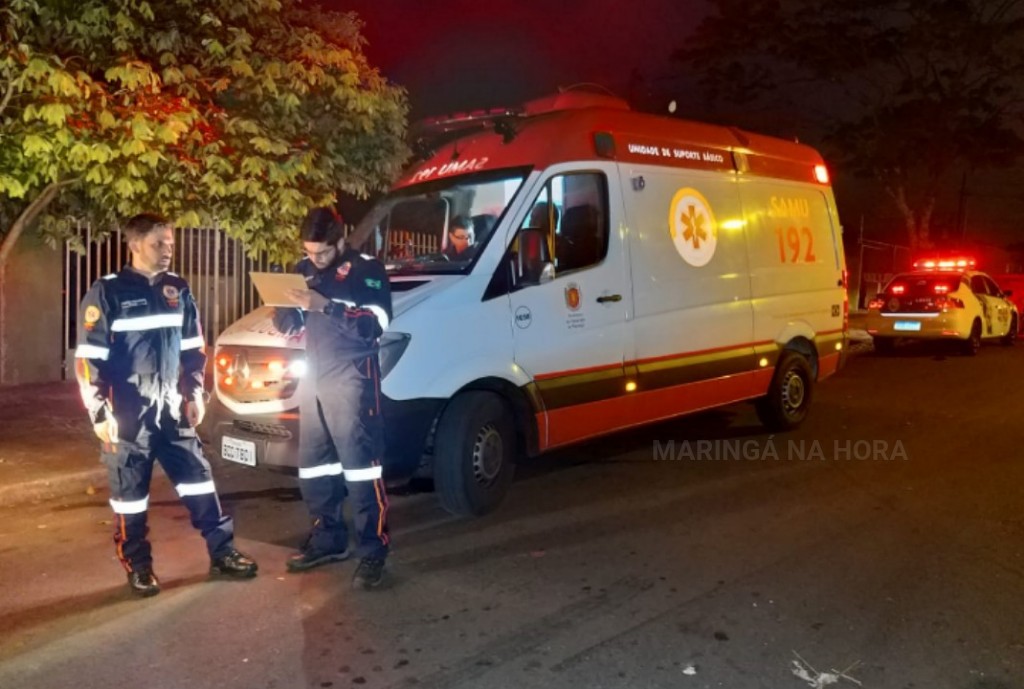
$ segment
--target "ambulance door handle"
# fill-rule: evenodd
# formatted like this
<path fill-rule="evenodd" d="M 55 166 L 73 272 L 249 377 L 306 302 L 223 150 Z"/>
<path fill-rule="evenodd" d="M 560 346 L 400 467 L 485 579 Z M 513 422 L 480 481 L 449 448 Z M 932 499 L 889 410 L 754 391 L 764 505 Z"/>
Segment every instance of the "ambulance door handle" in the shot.
<path fill-rule="evenodd" d="M 610 302 L 618 302 L 622 300 L 622 296 L 618 294 L 609 295 L 603 296 L 598 297 L 596 301 L 602 304 Z"/>

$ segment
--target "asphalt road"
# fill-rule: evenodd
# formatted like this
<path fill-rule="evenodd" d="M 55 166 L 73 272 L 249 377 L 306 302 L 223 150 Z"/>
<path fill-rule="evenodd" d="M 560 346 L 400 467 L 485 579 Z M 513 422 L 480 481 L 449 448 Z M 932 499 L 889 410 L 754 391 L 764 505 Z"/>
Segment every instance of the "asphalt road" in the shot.
<path fill-rule="evenodd" d="M 1024 686 L 1024 439 L 1022 435 L 1024 348 L 985 347 L 977 358 L 950 357 L 930 348 L 909 348 L 890 358 L 856 355 L 839 375 L 818 387 L 812 415 L 800 432 L 765 435 L 747 404 L 604 439 L 525 464 L 503 509 L 484 520 L 461 521 L 446 517 L 429 494 L 393 495 L 392 586 L 375 594 L 350 591 L 351 561 L 302 575 L 285 575 L 283 561 L 304 534 L 306 521 L 292 479 L 234 468 L 218 471 L 223 502 L 236 516 L 241 548 L 259 558 L 262 574 L 252 582 L 207 582 L 203 545 L 166 483 L 156 484 L 151 533 L 164 592 L 151 600 L 132 600 L 112 552 L 110 516 L 102 494 L 0 511 L 0 688 L 9 689 L 152 687 L 290 688 L 295 687 L 618 687 L 778 689 L 820 686 L 914 689 L 1015 689 Z"/>

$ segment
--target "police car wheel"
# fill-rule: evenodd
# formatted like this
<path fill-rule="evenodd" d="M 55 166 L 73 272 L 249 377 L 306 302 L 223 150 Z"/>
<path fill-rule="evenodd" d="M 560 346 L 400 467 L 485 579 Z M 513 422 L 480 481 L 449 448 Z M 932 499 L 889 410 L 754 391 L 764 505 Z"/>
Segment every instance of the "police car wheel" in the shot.
<path fill-rule="evenodd" d="M 460 516 L 480 516 L 493 511 L 504 498 L 512 482 L 516 452 L 514 427 L 509 409 L 498 394 L 481 391 L 471 391 L 457 396 L 446 408 L 437 427 L 434 445 L 434 484 L 441 504 L 450 513 Z"/>
<path fill-rule="evenodd" d="M 778 363 L 767 395 L 756 401 L 756 408 L 759 418 L 768 430 L 782 431 L 795 428 L 802 423 L 808 412 L 811 400 L 814 380 L 811 366 L 803 355 L 790 351 L 782 354 Z"/>
<path fill-rule="evenodd" d="M 975 320 L 972 326 L 971 332 L 967 339 L 963 341 L 962 348 L 963 354 L 967 356 L 975 356 L 979 351 L 981 346 L 982 330 L 981 321 Z"/>
<path fill-rule="evenodd" d="M 1013 315 L 1011 320 L 1007 334 L 1002 337 L 1001 340 L 1002 345 L 1007 346 L 1013 346 L 1016 342 L 1018 331 L 1018 323 L 1017 316 Z"/>

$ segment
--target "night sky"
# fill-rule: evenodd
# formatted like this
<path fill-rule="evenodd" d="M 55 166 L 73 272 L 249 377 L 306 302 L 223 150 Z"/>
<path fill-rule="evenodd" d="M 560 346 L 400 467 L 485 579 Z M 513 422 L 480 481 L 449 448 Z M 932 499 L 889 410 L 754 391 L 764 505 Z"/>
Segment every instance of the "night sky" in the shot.
<path fill-rule="evenodd" d="M 704 3 L 693 0 L 522 0 L 502 4 L 477 0 L 331 0 L 331 8 L 356 11 L 365 21 L 364 35 L 368 40 L 367 55 L 391 80 L 408 88 L 413 119 L 463 110 L 514 105 L 555 91 L 559 87 L 585 82 L 597 83 L 624 97 L 630 97 L 631 74 L 635 71 L 651 81 L 671 74 L 670 56 L 703 16 Z"/>
<path fill-rule="evenodd" d="M 410 121 L 459 111 L 515 105 L 578 83 L 595 83 L 651 111 L 678 97 L 681 117 L 702 119 L 694 85 L 688 81 L 682 66 L 670 60 L 672 52 L 682 46 L 709 9 L 703 0 L 520 0 L 503 4 L 478 0 L 323 0 L 331 9 L 355 11 L 363 19 L 368 58 L 391 80 L 407 89 L 411 106 Z M 1003 243 L 1024 241 L 1024 196 L 1019 191 L 1024 175 L 1023 165 L 1012 170 L 976 171 L 968 175 L 967 215 L 969 229 L 966 238 Z M 866 237 L 902 242 L 902 221 L 893 205 L 875 186 L 851 179 L 834 168 L 837 199 L 847 232 L 856 234 L 863 223 Z M 934 217 L 934 228 L 952 224 L 958 212 L 961 179 L 958 173 L 941 195 Z M 785 137 L 800 136 L 794 131 L 762 131 L 767 134 Z M 643 97 L 655 92 L 654 101 Z"/>

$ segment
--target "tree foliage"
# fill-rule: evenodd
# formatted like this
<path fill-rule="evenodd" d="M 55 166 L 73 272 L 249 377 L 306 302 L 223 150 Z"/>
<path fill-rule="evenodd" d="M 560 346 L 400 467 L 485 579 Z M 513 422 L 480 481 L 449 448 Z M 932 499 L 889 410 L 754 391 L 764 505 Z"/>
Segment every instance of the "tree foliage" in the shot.
<path fill-rule="evenodd" d="M 292 0 L 9 0 L 0 7 L 0 228 L 5 235 L 0 265 L 19 233 L 33 221 L 51 242 L 68 236 L 72 219 L 85 219 L 102 233 L 142 209 L 163 213 L 180 225 L 218 225 L 253 249 L 284 257 L 294 251 L 295 228 L 309 207 L 330 203 L 338 190 L 361 196 L 390 183 L 408 156 L 404 141 L 407 107 L 405 91 L 387 82 L 364 56 L 360 22 L 355 15 L 326 11 Z"/>
<path fill-rule="evenodd" d="M 707 94 L 717 102 L 730 104 L 739 111 L 765 107 L 784 112 L 807 133 L 816 133 L 841 169 L 877 179 L 901 212 L 912 246 L 928 246 L 932 211 L 945 180 L 959 167 L 980 168 L 1011 164 L 1024 153 L 1021 126 L 1024 95 L 1024 2 L 1013 0 L 711 0 L 716 12 L 701 24 L 692 41 L 677 52 L 676 57 L 699 75 Z"/>

